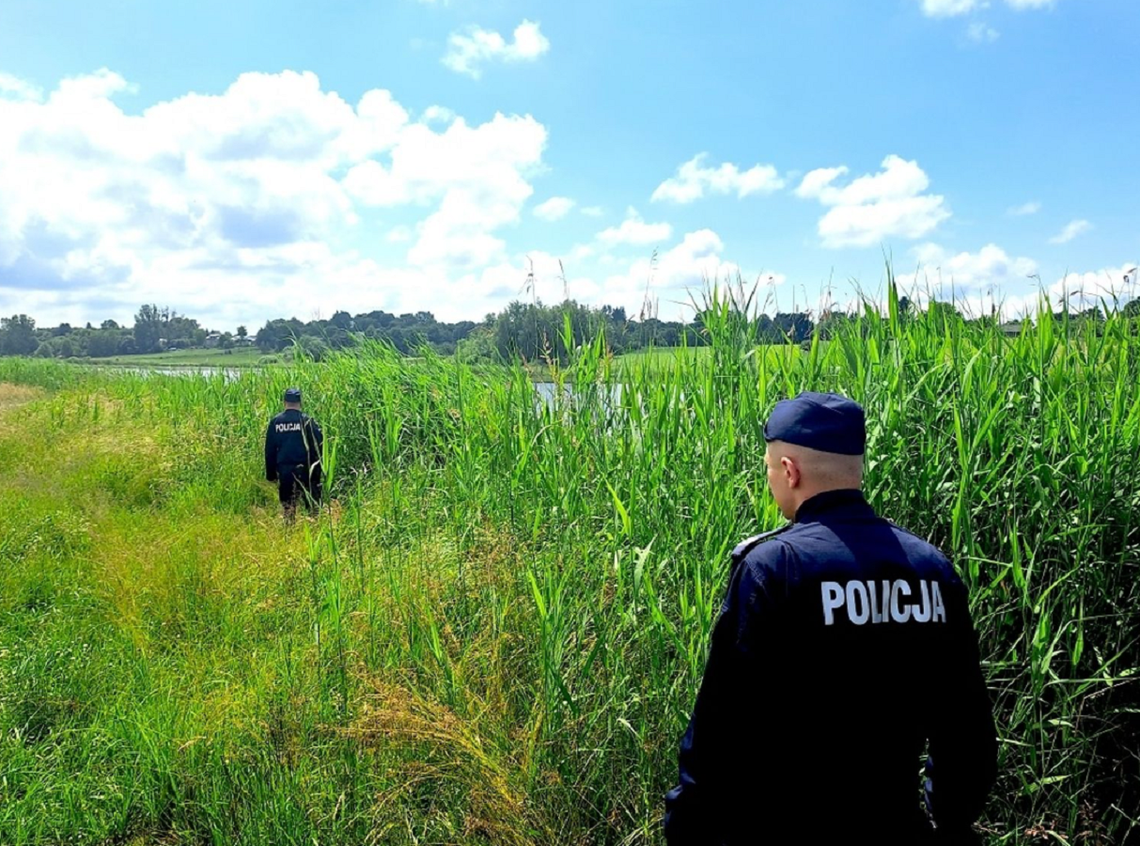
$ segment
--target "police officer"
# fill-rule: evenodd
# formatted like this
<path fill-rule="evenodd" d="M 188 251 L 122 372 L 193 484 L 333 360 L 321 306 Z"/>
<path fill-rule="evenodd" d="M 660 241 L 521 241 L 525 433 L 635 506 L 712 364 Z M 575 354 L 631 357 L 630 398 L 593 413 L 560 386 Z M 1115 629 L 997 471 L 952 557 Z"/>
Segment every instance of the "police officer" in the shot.
<path fill-rule="evenodd" d="M 320 427 L 311 417 L 301 412 L 301 391 L 292 386 L 284 392 L 285 409 L 270 421 L 265 438 L 265 471 L 267 481 L 278 481 L 279 499 L 283 506 L 286 520 L 291 522 L 294 518 L 298 499 L 304 497 L 308 510 L 312 513 L 321 500 L 321 462 L 323 435 Z"/>
<path fill-rule="evenodd" d="M 864 841 L 881 846 L 968 842 L 996 776 L 996 734 L 965 587 L 949 561 L 937 548 L 876 514 L 862 494 L 865 412 L 855 402 L 834 394 L 806 393 L 777 404 L 765 427 L 768 485 L 788 525 L 745 541 L 734 549 L 726 597 L 715 627 L 702 683 L 679 752 L 680 783 L 666 794 L 665 836 L 672 846 L 738 846 L 742 844 L 831 844 Z M 922 771 L 925 799 L 919 801 Z"/>

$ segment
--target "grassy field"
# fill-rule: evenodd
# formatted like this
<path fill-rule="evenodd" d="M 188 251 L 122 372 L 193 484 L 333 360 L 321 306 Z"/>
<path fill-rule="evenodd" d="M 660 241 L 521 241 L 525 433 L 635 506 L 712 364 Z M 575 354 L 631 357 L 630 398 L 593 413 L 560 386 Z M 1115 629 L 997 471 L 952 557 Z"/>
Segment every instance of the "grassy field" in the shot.
<path fill-rule="evenodd" d="M 656 348 L 630 352 L 617 356 L 614 363 L 618 377 L 623 381 L 639 382 L 645 379 L 667 378 L 672 379 L 682 377 L 682 373 L 708 365 L 702 360 L 710 358 L 714 354 L 711 346 L 691 347 Z M 764 363 L 755 362 L 755 366 L 777 371 L 793 366 L 793 361 L 802 355 L 802 349 L 794 344 L 759 344 L 744 353 L 751 358 L 764 357 Z"/>
<path fill-rule="evenodd" d="M 214 349 L 190 349 L 151 354 L 127 355 L 88 359 L 91 364 L 144 368 L 183 367 L 247 367 L 261 365 L 266 357 L 256 348 L 226 350 Z M 655 374 L 664 370 L 673 370 L 679 362 L 710 354 L 707 347 L 695 348 L 658 348 L 625 353 L 616 357 L 615 361 L 620 373 L 635 375 L 645 369 Z M 549 366 L 535 363 L 528 368 L 534 381 L 546 381 L 555 378 Z M 781 354 L 798 355 L 798 348 L 781 345 L 767 348 L 769 355 L 775 357 Z M 483 363 L 472 368 L 475 373 L 498 370 L 498 365 Z M 420 356 L 406 356 L 406 363 L 413 364 L 420 360 Z"/>
<path fill-rule="evenodd" d="M 566 401 L 541 402 L 523 369 L 479 374 L 452 360 L 427 357 L 411 365 L 384 350 L 245 373 L 168 379 L 26 360 L 0 359 L 0 844 L 621 844 L 658 844 L 663 793 L 676 779 L 676 746 L 692 704 L 734 543 L 781 521 L 764 489 L 762 424 L 774 401 L 804 388 L 845 390 L 869 410 L 869 497 L 880 510 L 944 547 L 969 585 L 1001 737 L 1001 776 L 982 825 L 986 843 L 1123 844 L 1140 804 L 1136 703 L 1140 585 L 1140 342 L 1131 323 L 1113 315 L 1100 332 L 1049 322 L 1012 340 L 979 326 L 873 316 L 826 344 L 792 354 L 756 355 L 747 323 L 724 311 L 708 320 L 714 346 L 661 368 L 621 368 L 592 345 L 578 352 Z M 333 503 L 318 517 L 285 530 L 259 464 L 264 425 L 287 384 L 298 384 L 325 430 Z"/>
<path fill-rule="evenodd" d="M 197 349 L 175 350 L 153 354 L 123 355 L 104 358 L 93 358 L 88 361 L 96 364 L 141 367 L 196 367 L 207 366 L 234 367 L 253 366 L 259 364 L 263 354 L 257 348 L 241 348 L 232 350 L 210 349 Z"/>
<path fill-rule="evenodd" d="M 615 363 L 619 376 L 637 379 L 639 375 L 655 375 L 674 371 L 695 363 L 699 358 L 710 355 L 711 350 L 707 347 L 678 347 L 676 348 L 657 348 L 628 352 L 616 357 Z"/>

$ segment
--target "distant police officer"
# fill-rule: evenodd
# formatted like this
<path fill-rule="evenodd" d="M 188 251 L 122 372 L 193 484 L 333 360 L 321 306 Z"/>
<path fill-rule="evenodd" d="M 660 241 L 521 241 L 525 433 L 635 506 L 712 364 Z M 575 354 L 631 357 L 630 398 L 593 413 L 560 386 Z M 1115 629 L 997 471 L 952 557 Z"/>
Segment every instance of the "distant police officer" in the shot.
<path fill-rule="evenodd" d="M 304 498 L 308 510 L 312 513 L 321 500 L 321 461 L 323 434 L 318 424 L 301 410 L 301 391 L 297 388 L 288 388 L 284 395 L 285 410 L 270 420 L 265 439 L 265 471 L 267 481 L 278 481 L 279 498 L 287 521 L 293 521 L 298 499 Z"/>
<path fill-rule="evenodd" d="M 765 427 L 768 486 L 789 525 L 742 542 L 733 552 L 727 594 L 714 631 L 704 676 L 679 753 L 680 783 L 666 795 L 665 835 L 671 845 L 828 844 L 864 841 L 878 845 L 972 842 L 971 826 L 979 817 L 996 776 L 996 735 L 965 588 L 948 559 L 935 547 L 877 515 L 861 493 L 865 431 L 863 408 L 836 394 L 805 393 L 777 404 Z M 920 767 L 925 752 L 925 803 L 919 799 Z"/>

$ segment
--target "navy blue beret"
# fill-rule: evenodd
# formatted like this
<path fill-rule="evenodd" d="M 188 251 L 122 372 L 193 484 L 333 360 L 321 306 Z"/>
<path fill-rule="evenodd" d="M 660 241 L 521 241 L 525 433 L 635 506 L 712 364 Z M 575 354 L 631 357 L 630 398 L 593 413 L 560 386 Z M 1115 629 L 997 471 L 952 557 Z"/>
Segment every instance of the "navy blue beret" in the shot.
<path fill-rule="evenodd" d="M 301 402 L 301 390 L 295 387 L 289 387 L 284 394 L 284 402 Z"/>
<path fill-rule="evenodd" d="M 861 406 L 848 398 L 832 393 L 803 392 L 794 398 L 778 402 L 765 425 L 764 432 L 766 441 L 778 440 L 825 452 L 849 455 L 863 455 L 865 448 L 865 415 Z"/>

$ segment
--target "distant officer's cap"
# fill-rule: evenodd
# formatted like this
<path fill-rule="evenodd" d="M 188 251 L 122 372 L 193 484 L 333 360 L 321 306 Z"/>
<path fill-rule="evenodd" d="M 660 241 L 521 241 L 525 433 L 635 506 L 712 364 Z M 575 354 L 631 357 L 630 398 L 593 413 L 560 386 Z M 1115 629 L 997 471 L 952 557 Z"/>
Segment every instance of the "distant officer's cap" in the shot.
<path fill-rule="evenodd" d="M 803 392 L 794 398 L 778 402 L 765 425 L 764 434 L 766 441 L 778 440 L 825 452 L 849 455 L 862 455 L 865 450 L 865 417 L 863 408 L 856 402 L 835 393 Z"/>
<path fill-rule="evenodd" d="M 284 402 L 301 402 L 301 392 L 299 388 L 291 387 L 284 392 Z"/>

